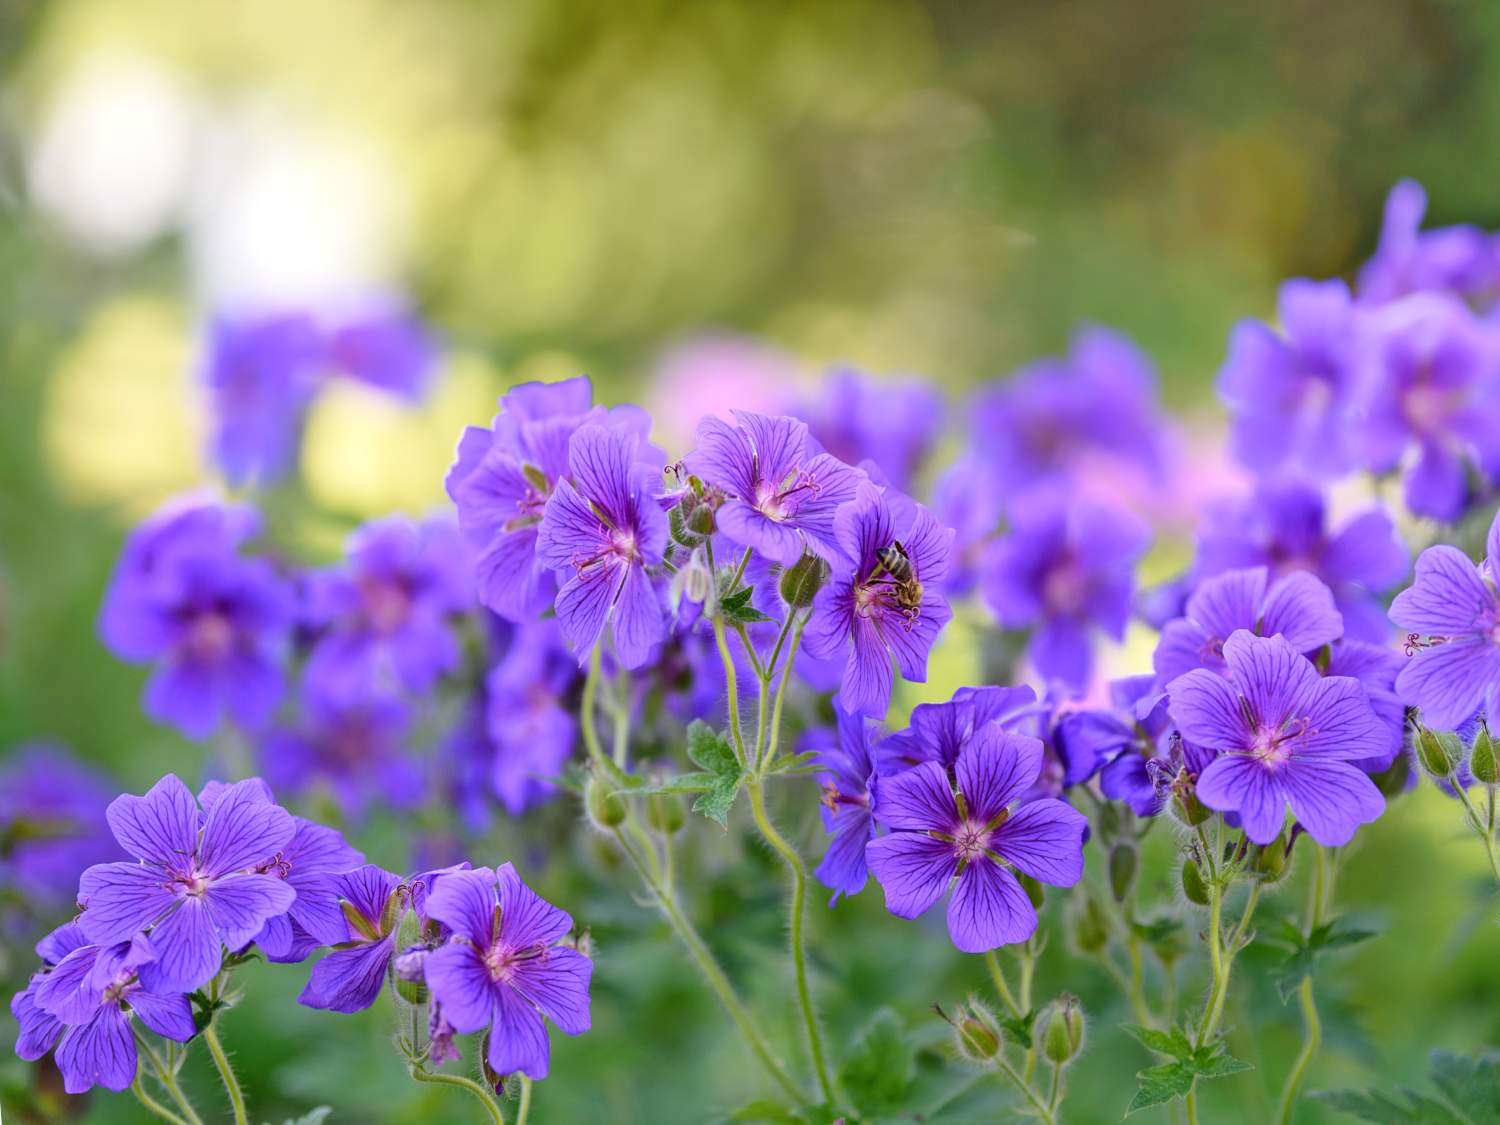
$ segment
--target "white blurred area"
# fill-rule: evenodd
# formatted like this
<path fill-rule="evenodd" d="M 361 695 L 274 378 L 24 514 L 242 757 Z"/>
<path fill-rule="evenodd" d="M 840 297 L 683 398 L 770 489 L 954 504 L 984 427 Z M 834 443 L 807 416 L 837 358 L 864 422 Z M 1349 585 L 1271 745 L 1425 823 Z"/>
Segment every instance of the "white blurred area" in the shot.
<path fill-rule="evenodd" d="M 166 66 L 140 54 L 85 55 L 67 74 L 40 111 L 30 147 L 28 188 L 37 207 L 79 251 L 111 261 L 144 251 L 166 235 L 180 232 L 192 299 L 202 308 L 235 309 L 330 304 L 387 288 L 399 271 L 405 206 L 396 177 L 376 145 L 280 97 L 252 89 L 220 100 Z"/>

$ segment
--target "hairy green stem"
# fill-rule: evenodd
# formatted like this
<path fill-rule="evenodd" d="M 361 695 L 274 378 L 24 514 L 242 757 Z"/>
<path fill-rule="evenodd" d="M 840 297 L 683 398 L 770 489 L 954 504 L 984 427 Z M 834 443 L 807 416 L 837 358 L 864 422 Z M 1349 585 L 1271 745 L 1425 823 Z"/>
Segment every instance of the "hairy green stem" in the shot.
<path fill-rule="evenodd" d="M 734 987 L 692 923 L 683 913 L 671 889 L 650 868 L 618 827 L 616 835 L 621 847 L 651 891 L 668 922 L 693 957 L 705 979 L 761 1064 L 783 1091 L 799 1102 L 803 1095 L 757 1027 Z"/>
<path fill-rule="evenodd" d="M 734 747 L 738 760 L 742 766 L 748 767 L 752 764 L 747 756 L 739 709 L 738 675 L 726 641 L 723 621 L 715 616 L 713 623 L 716 645 L 725 671 L 729 714 Z"/>
<path fill-rule="evenodd" d="M 459 1075 L 425 1071 L 414 1063 L 409 1065 L 408 1072 L 413 1079 L 419 1082 L 447 1086 L 464 1090 L 478 1100 L 484 1108 L 492 1125 L 505 1125 L 503 1112 L 491 1094 L 477 1082 Z"/>
<path fill-rule="evenodd" d="M 160 1119 L 174 1125 L 188 1125 L 185 1119 L 163 1106 L 148 1094 L 143 1086 L 139 1074 L 129 1087 L 139 1103 L 149 1112 Z"/>
<path fill-rule="evenodd" d="M 1322 1029 L 1315 996 L 1313 978 L 1309 973 L 1301 981 L 1298 988 L 1298 1000 L 1304 1028 L 1303 1044 L 1288 1076 L 1282 1093 L 1278 1118 L 1279 1125 L 1287 1125 L 1292 1121 L 1302 1082 L 1308 1069 L 1321 1047 Z M 1314 842 L 1315 867 L 1308 898 L 1305 937 L 1309 938 L 1323 923 L 1327 903 L 1332 897 L 1332 885 L 1337 866 L 1330 862 L 1323 848 Z"/>
<path fill-rule="evenodd" d="M 523 1074 L 520 1078 L 520 1097 L 516 1120 L 516 1125 L 526 1125 L 529 1113 L 532 1094 L 532 1084 L 530 1079 Z"/>
<path fill-rule="evenodd" d="M 804 614 L 797 621 L 791 634 L 791 641 L 781 679 L 775 696 L 770 727 L 770 741 L 760 765 L 762 771 L 775 759 L 779 745 L 784 701 L 788 684 L 792 677 L 793 666 L 802 635 L 810 615 Z M 768 677 L 774 674 L 774 657 Z M 797 615 L 789 614 L 788 622 Z M 781 645 L 778 641 L 778 654 Z"/>
<path fill-rule="evenodd" d="M 798 852 L 777 830 L 767 815 L 762 779 L 753 776 L 747 784 L 753 817 L 761 834 L 786 863 L 792 879 L 790 925 L 790 947 L 799 1004 L 806 1030 L 810 1054 L 819 1088 L 826 1103 L 833 1104 L 835 1097 L 826 1058 L 821 1032 L 812 1000 L 807 976 L 804 925 L 807 890 L 807 873 L 805 864 Z"/>
<path fill-rule="evenodd" d="M 232 1065 L 217 1035 L 215 1018 L 203 1029 L 202 1036 L 217 1070 L 229 1101 L 235 1125 L 247 1125 L 246 1105 L 242 1091 Z"/>
<path fill-rule="evenodd" d="M 1032 1087 L 1005 1059 L 1003 1054 L 997 1054 L 993 1060 L 997 1068 L 1026 1098 L 1030 1102 L 1045 1125 L 1055 1125 L 1055 1113 L 1041 1098 Z"/>
<path fill-rule="evenodd" d="M 1456 778 L 1450 778 L 1451 788 L 1458 796 L 1466 811 L 1466 819 L 1470 827 L 1485 845 L 1486 853 L 1494 878 L 1500 884 L 1500 844 L 1497 844 L 1494 821 L 1494 798 L 1493 787 L 1489 787 L 1489 817 L 1481 817 L 1476 807 L 1466 791 Z"/>
<path fill-rule="evenodd" d="M 1011 1014 L 1013 1018 L 1021 1018 L 1026 1014 L 1015 998 L 1006 980 L 996 950 L 990 950 L 985 953 L 984 957 L 997 993 Z"/>
<path fill-rule="evenodd" d="M 203 1125 L 202 1120 L 178 1084 L 172 1068 L 164 1065 L 159 1055 L 137 1026 L 136 1039 L 141 1049 L 151 1064 L 157 1080 L 167 1092 L 181 1113 L 188 1125 Z"/>

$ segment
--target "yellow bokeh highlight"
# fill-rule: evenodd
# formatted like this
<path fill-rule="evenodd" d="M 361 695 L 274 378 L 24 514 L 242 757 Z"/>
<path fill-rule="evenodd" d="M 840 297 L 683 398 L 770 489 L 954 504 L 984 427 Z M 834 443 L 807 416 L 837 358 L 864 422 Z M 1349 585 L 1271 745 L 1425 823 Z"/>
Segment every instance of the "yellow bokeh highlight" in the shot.
<path fill-rule="evenodd" d="M 430 398 L 417 407 L 382 392 L 345 379 L 333 379 L 309 411 L 302 449 L 302 474 L 312 500 L 331 511 L 365 520 L 395 511 L 419 514 L 444 502 L 443 479 L 453 460 L 458 437 L 467 424 L 487 425 L 494 414 L 501 375 L 482 358 L 472 353 L 457 352 L 447 356 L 445 370 L 436 373 Z"/>
<path fill-rule="evenodd" d="M 117 298 L 101 306 L 61 357 L 47 387 L 42 424 L 42 443 L 51 474 L 63 496 L 76 504 L 117 506 L 123 519 L 142 517 L 168 496 L 200 480 L 204 439 L 200 405 L 189 389 L 191 358 L 184 313 L 174 302 L 145 294 Z"/>

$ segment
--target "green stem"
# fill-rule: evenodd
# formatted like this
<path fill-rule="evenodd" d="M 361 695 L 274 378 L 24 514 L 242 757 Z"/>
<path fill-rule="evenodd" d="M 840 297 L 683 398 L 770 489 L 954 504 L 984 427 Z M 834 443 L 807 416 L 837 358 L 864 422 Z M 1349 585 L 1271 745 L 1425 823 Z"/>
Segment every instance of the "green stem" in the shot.
<path fill-rule="evenodd" d="M 803 1095 L 756 1026 L 751 1016 L 726 975 L 690 920 L 683 913 L 671 889 L 654 874 L 620 830 L 615 831 L 621 847 L 651 891 L 668 922 L 696 961 L 703 976 L 761 1064 L 783 1091 L 800 1104 Z"/>
<path fill-rule="evenodd" d="M 792 677 L 792 670 L 799 644 L 809 616 L 805 614 L 797 622 L 791 636 L 791 642 L 781 680 L 776 692 L 770 728 L 770 740 L 761 766 L 762 770 L 774 760 L 779 746 L 784 701 L 788 684 Z"/>
<path fill-rule="evenodd" d="M 1055 1125 L 1055 1116 L 1053 1111 L 1044 1103 L 1028 1081 L 1024 1080 L 1004 1058 L 1003 1054 L 997 1054 L 993 1060 L 998 1070 L 1007 1077 L 1016 1088 L 1022 1093 L 1035 1109 L 1042 1121 L 1048 1125 Z"/>
<path fill-rule="evenodd" d="M 1021 969 L 1020 973 L 1019 1000 L 1023 1012 L 1032 1011 L 1032 988 L 1035 968 L 1034 935 L 1020 946 L 1018 953 Z M 1022 1074 L 1029 1084 L 1035 1076 L 1036 1052 L 1034 1043 L 1028 1045 L 1025 1053 Z"/>
<path fill-rule="evenodd" d="M 985 952 L 984 957 L 997 993 L 1014 1018 L 1022 1018 L 1025 1013 L 1016 1000 L 1008 985 L 995 950 Z"/>
<path fill-rule="evenodd" d="M 160 1057 L 138 1028 L 136 1034 L 138 1044 L 152 1066 L 158 1081 L 168 1093 L 189 1125 L 203 1125 L 202 1120 L 177 1083 L 175 1075 L 170 1068 L 164 1065 Z"/>
<path fill-rule="evenodd" d="M 836 1100 L 827 1064 L 822 1037 L 809 989 L 806 964 L 804 929 L 807 875 L 805 864 L 795 848 L 778 832 L 767 815 L 762 780 L 754 776 L 747 784 L 754 819 L 761 834 L 786 863 L 792 878 L 790 930 L 790 948 L 799 1003 L 806 1029 L 810 1054 L 819 1087 L 825 1102 L 831 1105 Z"/>
<path fill-rule="evenodd" d="M 725 671 L 729 713 L 734 746 L 738 760 L 743 767 L 751 764 L 747 756 L 741 723 L 739 705 L 738 677 L 726 639 L 722 620 L 716 617 L 713 623 L 716 644 Z"/>
<path fill-rule="evenodd" d="M 1450 787 L 1458 796 L 1466 811 L 1466 818 L 1471 828 L 1484 843 L 1493 875 L 1500 884 L 1500 855 L 1493 824 L 1493 790 L 1491 789 L 1491 809 L 1488 828 L 1486 818 L 1481 818 L 1478 811 L 1463 786 L 1454 777 L 1451 781 Z"/>
<path fill-rule="evenodd" d="M 407 1069 L 413 1079 L 419 1082 L 446 1086 L 461 1089 L 472 1095 L 484 1108 L 492 1125 L 504 1125 L 503 1113 L 494 1099 L 486 1089 L 478 1083 L 470 1079 L 459 1075 L 425 1071 L 413 1063 Z"/>
<path fill-rule="evenodd" d="M 135 1097 L 146 1110 L 162 1120 L 168 1122 L 172 1125 L 187 1125 L 186 1120 L 160 1104 L 147 1093 L 138 1074 L 130 1088 Z"/>
<path fill-rule="evenodd" d="M 1055 1113 L 1060 1099 L 1062 1066 L 1054 1062 L 1052 1066 L 1052 1073 L 1048 1103 L 1048 1109 Z"/>
<path fill-rule="evenodd" d="M 247 1125 L 246 1106 L 241 1088 L 231 1063 L 218 1037 L 216 1029 L 216 1020 L 211 1020 L 201 1033 L 218 1072 L 230 1104 L 235 1125 Z"/>
<path fill-rule="evenodd" d="M 580 706 L 580 715 L 583 738 L 591 759 L 602 762 L 604 756 L 595 724 L 597 693 L 602 660 L 602 646 L 596 644 L 590 654 L 588 669 L 583 688 Z"/>
<path fill-rule="evenodd" d="M 1208 941 L 1211 962 L 1212 980 L 1209 996 L 1195 1036 L 1194 1046 L 1199 1049 L 1212 1037 L 1222 1016 L 1229 978 L 1229 960 L 1225 955 L 1222 940 L 1223 887 L 1215 876 L 1208 884 L 1210 899 L 1210 921 Z M 1197 1125 L 1196 1092 L 1196 1080 L 1185 1097 L 1189 1125 Z"/>
<path fill-rule="evenodd" d="M 531 1080 L 523 1074 L 520 1078 L 521 1087 L 519 1105 L 516 1120 L 516 1125 L 527 1125 L 532 1093 L 532 1087 Z"/>
<path fill-rule="evenodd" d="M 1321 1047 L 1322 1029 L 1316 1003 L 1313 978 L 1310 974 L 1304 976 L 1298 987 L 1298 999 L 1304 1027 L 1303 1045 L 1284 1085 L 1278 1117 L 1279 1125 L 1287 1125 L 1292 1121 L 1302 1082 L 1309 1067 Z M 1327 902 L 1332 898 L 1332 885 L 1337 866 L 1330 863 L 1324 849 L 1313 843 L 1316 865 L 1309 892 L 1305 937 L 1309 937 L 1323 922 Z"/>

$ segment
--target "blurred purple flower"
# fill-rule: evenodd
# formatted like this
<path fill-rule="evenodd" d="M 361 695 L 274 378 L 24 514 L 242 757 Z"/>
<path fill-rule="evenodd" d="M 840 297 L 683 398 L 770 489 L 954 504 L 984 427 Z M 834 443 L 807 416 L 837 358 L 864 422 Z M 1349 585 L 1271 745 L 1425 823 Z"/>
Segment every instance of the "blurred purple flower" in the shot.
<path fill-rule="evenodd" d="M 857 465 L 868 459 L 878 465 L 891 485 L 903 491 L 910 491 L 914 479 L 933 449 L 941 433 L 944 413 L 943 396 L 923 379 L 878 380 L 851 368 L 835 368 L 825 375 L 816 398 L 793 412 L 806 420 L 814 443 L 846 465 Z"/>
<path fill-rule="evenodd" d="M 909 726 L 882 739 L 875 750 L 880 776 L 891 776 L 929 761 L 936 761 L 951 775 L 961 754 L 976 733 L 989 723 L 998 721 L 1007 730 L 1038 706 L 1035 691 L 1027 686 L 1011 687 L 960 687 L 949 702 L 920 704 L 913 708 Z"/>
<path fill-rule="evenodd" d="M 486 728 L 493 752 L 488 774 L 491 789 L 509 815 L 518 815 L 556 794 L 556 785 L 546 778 L 560 776 L 577 740 L 577 722 L 567 697 L 578 681 L 578 667 L 567 651 L 555 619 L 517 628 L 506 656 L 489 672 L 486 681 Z"/>
<path fill-rule="evenodd" d="M 1130 616 L 1135 566 L 1148 544 L 1149 531 L 1130 515 L 1086 504 L 1068 504 L 1050 491 L 1030 495 L 1013 508 L 1009 533 L 993 545 L 985 556 L 980 584 L 987 603 L 1005 628 L 1034 628 L 1028 648 L 1029 659 L 1043 677 L 1078 690 L 1087 686 L 1093 670 L 1092 632 L 1097 630 L 1118 641 L 1122 639 Z"/>
<path fill-rule="evenodd" d="M 785 566 L 795 565 L 806 549 L 829 561 L 836 553 L 834 518 L 838 506 L 851 499 L 864 474 L 817 448 L 805 423 L 791 417 L 771 417 L 735 410 L 736 426 L 705 416 L 698 428 L 696 448 L 683 460 L 693 474 L 731 497 L 716 512 L 718 530 L 732 543 L 753 549 L 769 560 Z"/>
<path fill-rule="evenodd" d="M 1344 281 L 1313 282 L 1299 279 L 1283 283 L 1278 294 L 1279 333 L 1257 319 L 1239 321 L 1231 335 L 1228 358 L 1219 375 L 1219 392 L 1228 404 L 1232 421 L 1231 442 L 1235 457 L 1262 477 L 1281 474 L 1322 479 L 1340 476 L 1352 467 L 1356 432 L 1351 416 L 1360 377 L 1360 320 Z"/>
<path fill-rule="evenodd" d="M 346 706 L 315 697 L 306 700 L 301 718 L 296 724 L 275 729 L 259 742 L 260 767 L 276 790 L 300 795 L 320 786 L 326 787 L 342 811 L 353 819 L 362 818 L 371 799 L 398 809 L 410 809 L 421 803 L 426 788 L 422 766 L 405 752 L 411 725 L 411 712 L 404 703 L 391 699 L 374 699 Z"/>
<path fill-rule="evenodd" d="M 1170 682 L 1171 709 L 1185 739 L 1219 754 L 1197 780 L 1197 797 L 1209 808 L 1238 813 L 1248 838 L 1259 845 L 1271 843 L 1283 828 L 1287 803 L 1308 834 L 1327 848 L 1347 844 L 1360 824 L 1373 822 L 1386 807 L 1378 788 L 1353 763 L 1383 753 L 1389 733 L 1374 714 L 1358 681 L 1344 677 L 1325 677 L 1283 637 L 1258 637 L 1241 629 L 1224 642 L 1227 677 L 1199 668 Z"/>
<path fill-rule="evenodd" d="M 469 559 L 455 527 L 443 518 L 416 524 L 402 518 L 387 518 L 368 523 L 349 538 L 346 563 L 306 577 L 304 623 L 321 634 L 314 640 L 305 669 L 304 691 L 335 706 L 345 706 L 380 696 L 423 695 L 457 666 L 461 654 L 452 619 L 471 606 Z"/>
<path fill-rule="evenodd" d="M 580 664 L 585 662 L 611 621 L 614 653 L 626 669 L 639 668 L 666 633 L 663 607 L 645 567 L 662 563 L 667 539 L 667 516 L 651 498 L 653 470 L 639 459 L 639 441 L 633 433 L 588 424 L 575 430 L 569 445 L 570 478 L 560 481 L 547 502 L 536 545 L 539 558 L 565 577 L 556 599 L 557 619 Z"/>
<path fill-rule="evenodd" d="M 449 875 L 437 884 L 428 903 L 429 914 L 453 930 L 453 939 L 430 954 L 425 965 L 426 981 L 450 1025 L 461 1034 L 488 1029 L 488 1065 L 498 1074 L 522 1073 L 535 1080 L 548 1076 L 550 1049 L 543 1015 L 568 1035 L 581 1034 L 591 1027 L 589 988 L 594 964 L 586 955 L 556 942 L 572 928 L 572 917 L 538 897 L 507 863 L 495 871 L 485 868 Z"/>
<path fill-rule="evenodd" d="M 1487 535 L 1485 563 L 1478 567 L 1459 548 L 1441 544 L 1423 551 L 1416 563 L 1413 585 L 1393 599 L 1390 618 L 1409 634 L 1408 651 L 1417 650 L 1396 679 L 1396 691 L 1404 703 L 1419 709 L 1422 725 L 1435 730 L 1454 730 L 1481 709 L 1489 716 L 1500 715 L 1500 535 L 1500 514 L 1498 510 Z"/>
<path fill-rule="evenodd" d="M 805 646 L 815 658 L 834 659 L 853 649 L 845 664 L 838 700 L 847 711 L 879 718 L 887 711 L 893 684 L 892 658 L 907 681 L 925 683 L 927 658 L 943 626 L 952 618 L 952 610 L 938 591 L 949 566 L 953 531 L 940 527 L 928 509 L 908 503 L 897 506 L 868 481 L 860 483 L 854 500 L 840 507 L 835 517 L 835 537 L 838 548 L 829 580 L 816 595 L 805 632 Z M 880 553 L 899 545 L 904 552 L 915 586 L 899 584 L 881 561 Z"/>
<path fill-rule="evenodd" d="M 1456 298 L 1420 293 L 1370 313 L 1372 374 L 1359 435 L 1366 467 L 1379 474 L 1403 469 L 1405 505 L 1414 513 L 1450 523 L 1461 518 L 1472 494 L 1467 474 L 1472 468 L 1492 482 L 1500 479 L 1500 328 L 1479 319 Z"/>
<path fill-rule="evenodd" d="M 1011 378 L 980 392 L 970 404 L 971 449 L 990 466 L 1004 495 L 1041 486 L 1074 484 L 1109 464 L 1116 479 L 1123 467 L 1159 481 L 1164 468 L 1164 425 L 1156 399 L 1155 375 L 1148 359 L 1122 334 L 1094 327 L 1076 334 L 1067 359 L 1049 359 L 1024 367 Z"/>
<path fill-rule="evenodd" d="M 884 889 L 889 912 L 912 919 L 926 912 L 957 879 L 947 916 L 950 937 L 960 951 L 977 953 L 1027 940 L 1036 929 L 1037 915 L 1011 868 L 1045 883 L 1069 887 L 1082 878 L 1084 815 L 1059 800 L 1044 799 L 1008 808 L 1036 779 L 1044 753 L 1039 741 L 1004 731 L 995 723 L 981 729 L 956 762 L 956 779 L 961 802 L 955 798 L 953 783 L 940 764 L 931 760 L 881 783 L 876 816 L 892 833 L 871 841 L 866 851 L 871 870 Z"/>
<path fill-rule="evenodd" d="M 1492 302 L 1500 285 L 1500 260 L 1493 237 L 1475 226 L 1459 225 L 1424 231 L 1419 230 L 1427 205 L 1426 193 L 1416 181 L 1402 180 L 1394 185 L 1387 197 L 1382 230 L 1376 253 L 1359 271 L 1358 290 L 1361 302 L 1373 304 L 1394 300 L 1417 291 L 1444 291 L 1481 304 Z"/>
<path fill-rule="evenodd" d="M 938 478 L 933 487 L 931 508 L 939 523 L 955 529 L 953 563 L 942 585 L 945 592 L 954 598 L 969 593 L 974 587 L 988 547 L 999 533 L 1004 507 L 1003 491 L 996 475 L 989 470 L 978 455 L 968 454 L 953 465 Z"/>
<path fill-rule="evenodd" d="M 149 926 L 155 958 L 141 967 L 142 984 L 152 992 L 187 992 L 202 986 L 219 971 L 223 947 L 236 951 L 251 942 L 268 918 L 287 912 L 296 891 L 284 881 L 255 871 L 289 843 L 296 829 L 290 814 L 268 801 L 264 784 L 255 779 L 224 788 L 205 815 L 182 780 L 169 773 L 144 796 L 121 795 L 107 809 L 108 824 L 122 848 L 141 862 L 100 863 L 83 872 L 79 893 L 86 907 L 79 923 L 91 941 L 109 946 L 127 940 Z"/>
<path fill-rule="evenodd" d="M 374 304 L 355 314 L 340 319 L 328 328 L 323 348 L 324 360 L 333 371 L 398 397 L 413 401 L 419 400 L 424 394 L 438 358 L 438 347 L 428 328 L 420 319 L 398 304 Z"/>
<path fill-rule="evenodd" d="M 1345 522 L 1336 532 L 1325 531 L 1325 506 L 1321 493 L 1308 485 L 1261 486 L 1252 496 L 1210 508 L 1198 535 L 1196 570 L 1202 578 L 1233 569 L 1264 565 L 1274 579 L 1299 570 L 1314 574 L 1331 590 L 1348 638 L 1380 643 L 1388 640 L 1390 628 L 1380 596 L 1407 577 L 1411 568 L 1410 553 L 1385 510 L 1371 509 Z"/>
<path fill-rule="evenodd" d="M 609 410 L 592 404 L 592 385 L 586 376 L 553 383 L 530 382 L 513 387 L 500 401 L 500 411 L 489 428 L 469 427 L 461 437 L 455 462 L 446 478 L 446 488 L 457 509 L 460 527 L 476 551 L 477 585 L 479 600 L 502 617 L 517 623 L 537 619 L 553 602 L 557 588 L 550 568 L 537 557 L 537 537 L 545 506 L 560 481 L 569 476 L 569 446 L 572 435 L 583 424 L 601 424 L 633 434 L 641 440 L 640 455 L 651 461 L 658 451 L 644 443 L 650 428 L 650 418 L 636 406 L 622 406 Z"/>
<path fill-rule="evenodd" d="M 246 729 L 259 730 L 270 721 L 284 691 L 282 666 L 294 613 L 293 591 L 268 561 L 241 557 L 237 547 L 256 528 L 254 517 L 241 508 L 219 508 L 195 498 L 185 503 L 172 503 L 135 530 L 127 541 L 105 597 L 99 628 L 106 645 L 123 660 L 157 664 L 146 688 L 145 709 L 155 719 L 173 724 L 190 738 L 204 739 L 212 735 L 226 714 Z"/>
<path fill-rule="evenodd" d="M 88 865 L 120 856 L 119 850 L 105 825 L 104 814 L 112 791 L 103 775 L 80 762 L 64 748 L 39 743 L 25 748 L 0 763 L 0 885 L 14 889 L 28 905 L 54 908 L 73 905 L 77 873 Z"/>
<path fill-rule="evenodd" d="M 1187 602 L 1185 616 L 1165 625 L 1152 658 L 1159 683 L 1163 685 L 1196 667 L 1222 674 L 1228 670 L 1222 650 L 1226 639 L 1240 629 L 1262 636 L 1282 635 L 1297 652 L 1310 653 L 1342 636 L 1343 624 L 1329 589 L 1307 571 L 1295 571 L 1270 583 L 1266 567 L 1251 567 L 1223 573 L 1202 581 Z"/>

